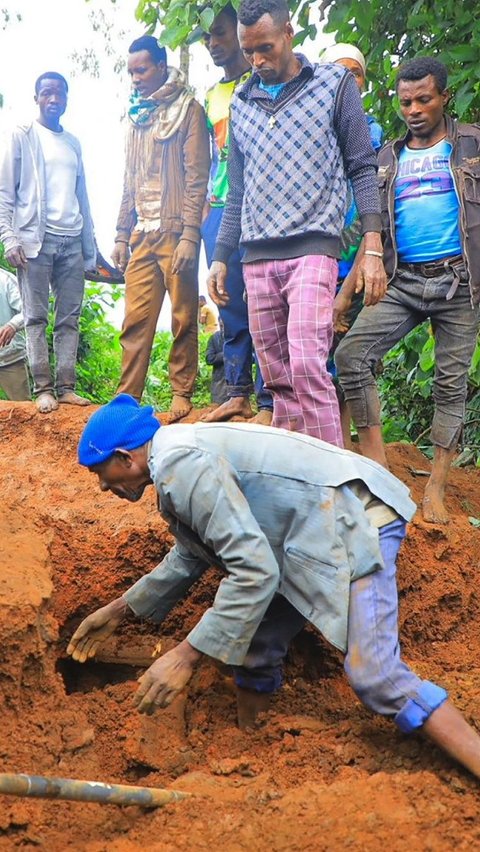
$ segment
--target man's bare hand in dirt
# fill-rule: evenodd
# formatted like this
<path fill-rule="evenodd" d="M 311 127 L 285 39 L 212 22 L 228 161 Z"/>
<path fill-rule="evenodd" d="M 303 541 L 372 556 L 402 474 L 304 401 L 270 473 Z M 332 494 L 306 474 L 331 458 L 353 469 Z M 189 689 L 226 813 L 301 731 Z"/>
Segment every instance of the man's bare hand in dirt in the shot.
<path fill-rule="evenodd" d="M 2 327 L 0 329 L 0 349 L 8 345 L 16 334 L 16 329 L 11 325 L 7 323 Z"/>
<path fill-rule="evenodd" d="M 197 262 L 197 257 L 198 251 L 196 243 L 185 239 L 180 239 L 176 248 L 173 254 L 171 266 L 172 272 L 175 275 L 183 273 L 193 272 Z"/>
<path fill-rule="evenodd" d="M 21 268 L 26 269 L 28 262 L 26 257 L 22 246 L 17 246 L 5 252 L 5 257 L 10 265 L 16 268 Z"/>
<path fill-rule="evenodd" d="M 134 703 L 140 713 L 151 715 L 159 708 L 166 708 L 185 687 L 192 675 L 196 664 L 202 655 L 185 640 L 154 662 L 139 679 L 139 687 L 134 698 Z"/>
<path fill-rule="evenodd" d="M 67 652 L 76 661 L 82 663 L 95 656 L 99 646 L 113 634 L 125 617 L 128 610 L 128 606 L 125 600 L 121 597 L 96 611 L 83 620 L 73 635 L 67 648 Z"/>
<path fill-rule="evenodd" d="M 227 265 L 219 261 L 214 261 L 210 268 L 207 280 L 207 285 L 209 296 L 215 304 L 222 307 L 228 304 L 229 298 L 226 288 Z"/>
<path fill-rule="evenodd" d="M 115 243 L 111 256 L 112 261 L 115 267 L 123 273 L 125 272 L 128 262 L 130 254 L 128 243 L 121 241 Z"/>
<path fill-rule="evenodd" d="M 380 234 L 372 232 L 364 235 L 361 248 L 358 253 L 358 263 L 356 263 L 356 283 L 355 292 L 358 293 L 364 290 L 364 305 L 369 306 L 374 305 L 382 299 L 386 292 L 387 288 L 387 278 L 383 263 L 383 250 Z"/>

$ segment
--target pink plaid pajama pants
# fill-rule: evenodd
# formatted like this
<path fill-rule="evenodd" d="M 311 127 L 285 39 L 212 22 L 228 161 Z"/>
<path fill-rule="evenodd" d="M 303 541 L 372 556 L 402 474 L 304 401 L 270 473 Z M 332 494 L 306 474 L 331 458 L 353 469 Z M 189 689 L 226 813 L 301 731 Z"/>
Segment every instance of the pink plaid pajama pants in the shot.
<path fill-rule="evenodd" d="M 337 279 L 337 260 L 323 255 L 308 255 L 303 257 L 281 260 L 260 261 L 244 264 L 243 269 L 247 293 L 250 331 L 266 387 L 273 394 L 274 412 L 272 425 L 301 432 L 339 446 L 343 446 L 337 397 L 326 364 L 333 337 L 332 311 Z"/>

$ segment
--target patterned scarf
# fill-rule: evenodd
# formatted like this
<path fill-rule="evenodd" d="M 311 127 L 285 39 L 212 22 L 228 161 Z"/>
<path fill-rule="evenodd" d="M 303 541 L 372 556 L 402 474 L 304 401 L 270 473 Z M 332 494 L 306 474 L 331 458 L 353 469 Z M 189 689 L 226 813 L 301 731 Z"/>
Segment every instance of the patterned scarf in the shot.
<path fill-rule="evenodd" d="M 166 82 L 155 92 L 147 98 L 143 98 L 135 93 L 131 97 L 128 115 L 133 125 L 141 129 L 149 127 L 155 123 L 155 135 L 157 139 L 166 140 L 174 134 L 184 119 L 190 102 L 193 98 L 193 93 L 187 85 L 184 73 L 177 69 L 168 67 L 168 76 Z"/>

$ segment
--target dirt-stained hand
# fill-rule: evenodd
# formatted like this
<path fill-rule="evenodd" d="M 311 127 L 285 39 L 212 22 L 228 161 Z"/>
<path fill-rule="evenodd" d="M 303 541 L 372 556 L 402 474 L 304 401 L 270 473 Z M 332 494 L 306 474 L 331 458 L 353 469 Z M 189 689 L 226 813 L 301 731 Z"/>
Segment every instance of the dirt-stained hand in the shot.
<path fill-rule="evenodd" d="M 24 250 L 22 246 L 17 246 L 5 252 L 5 257 L 10 265 L 16 268 L 26 268 L 28 263 Z"/>
<path fill-rule="evenodd" d="M 340 290 L 334 300 L 333 307 L 333 327 L 335 332 L 342 333 L 347 332 L 349 327 L 346 316 L 351 304 L 351 299 Z"/>
<path fill-rule="evenodd" d="M 358 264 L 357 272 L 356 293 L 364 291 L 364 305 L 369 306 L 374 305 L 382 299 L 386 292 L 387 288 L 387 278 L 381 257 L 363 254 Z"/>
<path fill-rule="evenodd" d="M 11 325 L 7 323 L 7 324 L 0 328 L 0 348 L 8 345 L 16 334 L 16 329 Z"/>
<path fill-rule="evenodd" d="M 113 634 L 126 615 L 128 607 L 123 598 L 118 598 L 107 605 L 97 610 L 82 621 L 72 637 L 67 648 L 67 652 L 75 661 L 83 663 L 95 656 L 98 648 L 107 638 Z"/>
<path fill-rule="evenodd" d="M 134 703 L 140 713 L 151 715 L 159 708 L 167 707 L 184 688 L 192 676 L 196 664 L 202 655 L 192 647 L 185 640 L 153 663 L 139 679 L 139 686 L 134 698 Z"/>
<path fill-rule="evenodd" d="M 113 250 L 111 256 L 112 261 L 115 267 L 123 273 L 125 272 L 128 262 L 130 254 L 129 246 L 124 242 L 116 242 Z"/>
<path fill-rule="evenodd" d="M 195 269 L 198 251 L 196 243 L 185 239 L 180 239 L 172 257 L 171 268 L 174 275 L 184 272 L 191 272 Z"/>
<path fill-rule="evenodd" d="M 207 280 L 207 286 L 210 297 L 214 303 L 220 306 L 224 306 L 229 302 L 229 297 L 226 288 L 227 265 L 218 261 L 214 261 L 210 268 Z"/>

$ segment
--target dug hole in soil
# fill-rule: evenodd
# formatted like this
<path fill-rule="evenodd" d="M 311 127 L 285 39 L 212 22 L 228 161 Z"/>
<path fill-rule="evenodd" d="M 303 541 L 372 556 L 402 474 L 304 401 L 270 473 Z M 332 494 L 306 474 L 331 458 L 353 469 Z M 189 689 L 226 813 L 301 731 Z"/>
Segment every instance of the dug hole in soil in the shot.
<path fill-rule="evenodd" d="M 2 506 L 0 524 L 2 563 L 0 571 L 1 771 L 164 787 L 191 792 L 192 797 L 158 810 L 0 797 L 0 849 L 84 850 L 90 852 L 217 849 L 234 850 L 416 850 L 475 849 L 480 843 L 480 785 L 422 738 L 402 736 L 391 723 L 364 710 L 345 681 L 340 657 L 310 627 L 298 637 L 288 657 L 285 685 L 257 730 L 241 733 L 235 726 L 235 700 L 229 675 L 207 662 L 196 673 L 187 694 L 153 717 L 141 717 L 131 704 L 137 681 L 160 639 L 164 650 L 185 636 L 212 599 L 219 577 L 211 570 L 161 627 L 130 619 L 103 649 L 99 661 L 80 666 L 65 656 L 68 639 L 82 617 L 120 594 L 161 559 L 172 541 L 157 511 L 152 488 L 139 504 L 128 504 L 98 490 L 97 479 L 76 464 L 76 443 L 91 410 L 64 407 L 50 416 L 39 415 L 31 402 L 0 404 Z M 443 684 L 473 725 L 480 719 L 479 606 L 480 531 L 469 524 L 468 516 L 480 517 L 480 471 L 471 469 L 452 472 L 447 501 L 453 520 L 445 529 L 414 520 L 399 560 L 400 626 L 404 656 L 420 674 Z M 391 467 L 419 500 L 426 480 L 417 473 L 430 464 L 413 446 L 399 444 L 388 447 Z"/>

